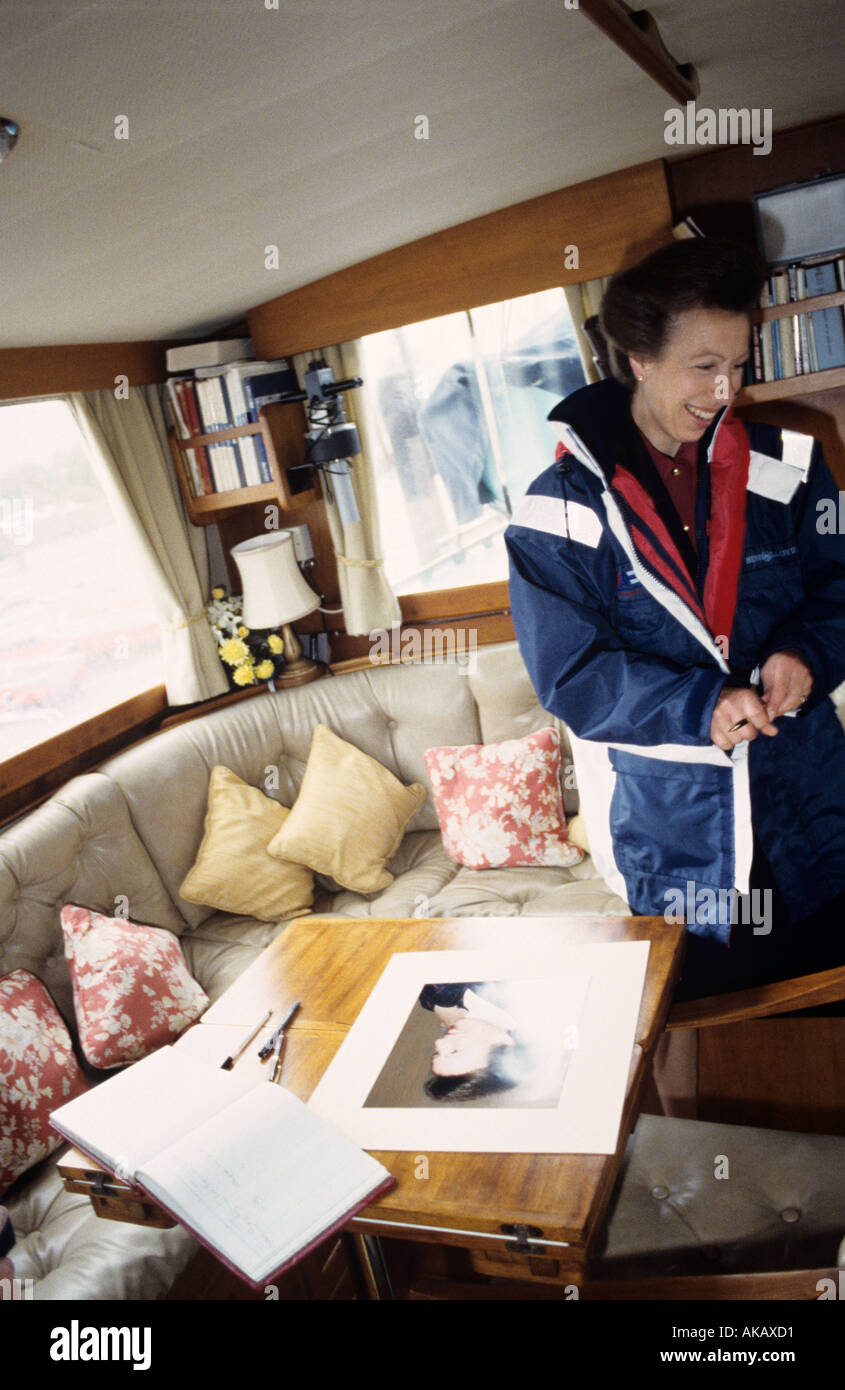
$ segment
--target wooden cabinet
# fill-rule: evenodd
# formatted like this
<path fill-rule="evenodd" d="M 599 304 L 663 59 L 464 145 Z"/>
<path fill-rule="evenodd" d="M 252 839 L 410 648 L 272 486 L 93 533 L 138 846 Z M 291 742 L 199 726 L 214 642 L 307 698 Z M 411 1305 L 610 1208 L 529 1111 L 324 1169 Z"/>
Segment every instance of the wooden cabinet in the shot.
<path fill-rule="evenodd" d="M 304 419 L 301 409 L 295 409 L 296 403 L 276 403 L 262 408 L 259 422 L 182 439 L 172 430 L 169 437 L 175 468 L 189 518 L 196 526 L 213 524 L 245 507 L 274 504 L 284 511 L 302 508 L 320 497 L 316 471 L 305 490 L 292 491 L 289 473 L 290 468 L 303 463 L 305 458 Z M 194 492 L 185 454 L 186 450 L 223 443 L 258 434 L 262 436 L 271 474 L 271 481 L 197 496 Z"/>

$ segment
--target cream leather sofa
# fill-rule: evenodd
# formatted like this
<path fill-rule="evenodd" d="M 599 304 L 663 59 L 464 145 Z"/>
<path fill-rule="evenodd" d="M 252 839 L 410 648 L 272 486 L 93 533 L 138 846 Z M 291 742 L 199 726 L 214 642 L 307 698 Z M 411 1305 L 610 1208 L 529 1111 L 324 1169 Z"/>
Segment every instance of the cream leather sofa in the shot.
<path fill-rule="evenodd" d="M 253 699 L 157 735 L 67 784 L 53 799 L 0 834 L 0 975 L 21 967 L 38 975 L 73 1028 L 72 988 L 63 953 L 58 911 L 69 901 L 113 915 L 118 894 L 128 897 L 131 919 L 171 929 L 179 936 L 189 968 L 213 1001 L 285 926 L 216 912 L 181 900 L 178 889 L 196 854 L 202 835 L 210 770 L 221 763 L 251 785 L 264 786 L 269 767 L 278 768 L 278 799 L 289 807 L 297 796 L 316 723 L 324 723 L 405 781 L 428 784 L 422 755 L 432 745 L 492 742 L 524 735 L 553 722 L 540 708 L 514 643 L 480 649 L 472 670 L 458 665 L 376 667 Z M 20 1179 L 5 1199 L 19 1239 L 11 1252 L 16 1279 L 32 1281 L 28 1291 L 36 1299 L 146 1299 L 163 1297 L 197 1248 L 182 1230 L 156 1231 L 94 1217 L 87 1198 L 64 1192 L 52 1156 Z M 412 821 L 390 868 L 396 880 L 381 893 L 365 897 L 346 891 L 321 893 L 312 910 L 344 916 L 625 914 L 627 906 L 597 877 L 589 856 L 573 869 L 525 868 L 473 871 L 457 866 L 443 850 L 430 796 Z M 708 1198 L 702 1194 L 700 1224 L 706 1240 Z M 577 807 L 577 792 L 564 787 L 568 813 Z"/>
<path fill-rule="evenodd" d="M 377 667 L 250 700 L 159 734 L 67 784 L 53 799 L 0 834 L 0 975 L 21 967 L 42 979 L 68 1023 L 73 1028 L 72 990 L 63 951 L 58 911 L 69 901 L 113 915 L 118 894 L 128 898 L 130 919 L 168 928 L 179 936 L 189 968 L 213 1001 L 286 925 L 228 915 L 186 902 L 178 891 L 201 841 L 211 767 L 222 763 L 251 785 L 264 786 L 268 768 L 278 768 L 278 800 L 291 806 L 303 775 L 315 725 L 323 722 L 405 781 L 428 784 L 422 755 L 432 745 L 490 742 L 522 736 L 552 722 L 539 706 L 514 643 L 480 649 L 470 669 L 458 664 Z M 88 1199 L 63 1192 L 53 1156 L 20 1179 L 5 1199 L 19 1239 L 11 1252 L 16 1279 L 31 1279 L 34 1298 L 129 1299 L 162 1297 L 197 1247 L 185 1233 L 128 1226 L 94 1217 Z M 391 866 L 395 882 L 377 895 L 322 891 L 313 911 L 348 916 L 498 915 L 626 912 L 626 905 L 597 878 L 589 856 L 573 869 L 466 870 L 449 859 L 443 849 L 430 795 L 415 817 Z M 577 795 L 567 787 L 568 810 L 575 810 Z"/>

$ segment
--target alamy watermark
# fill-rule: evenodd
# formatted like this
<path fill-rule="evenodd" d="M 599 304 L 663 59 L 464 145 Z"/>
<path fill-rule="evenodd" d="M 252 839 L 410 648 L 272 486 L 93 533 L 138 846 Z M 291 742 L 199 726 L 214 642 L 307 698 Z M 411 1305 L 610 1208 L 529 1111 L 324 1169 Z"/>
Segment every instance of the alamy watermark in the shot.
<path fill-rule="evenodd" d="M 17 546 L 31 543 L 34 531 L 34 499 L 30 497 L 0 497 L 0 536 L 11 538 Z"/>
<path fill-rule="evenodd" d="M 397 625 L 389 629 L 376 629 L 370 632 L 368 657 L 372 664 L 439 664 L 445 662 L 454 662 L 462 674 L 469 674 L 477 670 L 478 633 L 476 629 L 465 629 L 430 627 L 401 627 Z"/>
<path fill-rule="evenodd" d="M 837 501 L 831 498 L 820 498 L 816 504 L 817 517 L 816 522 L 816 530 L 818 535 L 839 534 L 845 534 L 845 491 L 839 489 Z"/>
<path fill-rule="evenodd" d="M 700 926 L 735 925 L 753 925 L 753 935 L 768 935 L 772 928 L 772 889 L 752 889 L 748 894 L 740 894 L 736 888 L 718 889 L 697 886 L 695 881 L 686 880 L 684 888 L 669 888 L 664 891 L 664 920 L 668 922 L 682 921 Z"/>
<path fill-rule="evenodd" d="M 754 155 L 769 155 L 772 147 L 772 108 L 697 108 L 693 100 L 687 102 L 685 108 L 669 108 L 664 114 L 664 140 L 666 144 L 683 145 L 723 145 L 752 144 Z"/>
<path fill-rule="evenodd" d="M 34 1281 L 31 1277 L 23 1279 L 14 1276 L 0 1278 L 0 1301 L 15 1301 L 34 1300 Z"/>

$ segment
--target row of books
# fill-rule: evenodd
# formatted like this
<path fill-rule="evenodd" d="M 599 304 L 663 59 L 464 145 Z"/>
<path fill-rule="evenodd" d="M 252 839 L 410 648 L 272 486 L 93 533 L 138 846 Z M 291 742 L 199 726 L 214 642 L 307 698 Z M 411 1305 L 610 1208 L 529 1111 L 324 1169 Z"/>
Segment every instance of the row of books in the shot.
<path fill-rule="evenodd" d="M 195 372 L 169 377 L 166 388 L 176 430 L 181 439 L 186 440 L 198 435 L 211 434 L 259 421 L 259 413 L 262 407 L 298 390 L 297 376 L 286 359 L 272 362 L 241 361 L 195 368 Z M 217 444 L 200 445 L 182 450 L 194 496 L 199 497 L 273 481 L 262 433 L 258 432 Z"/>
<path fill-rule="evenodd" d="M 845 317 L 842 304 L 765 321 L 754 326 L 750 382 L 766 382 L 829 369 L 845 365 Z M 845 289 L 845 256 L 835 260 L 799 263 L 772 271 L 760 301 L 761 308 L 801 301 Z"/>

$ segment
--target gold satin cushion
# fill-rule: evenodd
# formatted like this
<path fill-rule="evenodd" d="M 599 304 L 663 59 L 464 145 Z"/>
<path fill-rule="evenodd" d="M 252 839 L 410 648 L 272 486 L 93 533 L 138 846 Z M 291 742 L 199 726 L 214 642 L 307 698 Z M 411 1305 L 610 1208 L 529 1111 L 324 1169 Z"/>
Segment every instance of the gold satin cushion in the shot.
<path fill-rule="evenodd" d="M 419 783 L 407 787 L 377 761 L 334 734 L 326 725 L 316 726 L 302 784 L 291 814 L 268 846 L 268 854 L 299 863 L 330 877 L 347 890 L 365 893 L 380 891 L 394 880 L 384 866 L 399 848 L 407 824 L 426 798 L 426 789 Z"/>
<path fill-rule="evenodd" d="M 180 895 L 188 901 L 267 921 L 275 921 L 309 911 L 314 897 L 313 873 L 299 863 L 280 862 L 280 857 L 268 854 L 268 845 L 284 825 L 291 812 L 223 766 L 212 768 L 203 838 L 196 859 L 180 887 Z"/>

